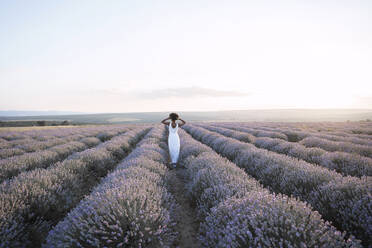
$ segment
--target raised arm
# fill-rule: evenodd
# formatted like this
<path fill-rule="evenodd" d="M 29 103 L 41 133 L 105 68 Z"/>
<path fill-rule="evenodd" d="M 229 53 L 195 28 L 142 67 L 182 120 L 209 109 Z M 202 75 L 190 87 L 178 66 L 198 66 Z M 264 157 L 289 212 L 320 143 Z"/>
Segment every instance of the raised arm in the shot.
<path fill-rule="evenodd" d="M 165 125 L 169 125 L 170 122 L 166 122 L 166 120 L 170 119 L 170 117 L 166 118 L 160 122 Z"/>
<path fill-rule="evenodd" d="M 179 120 L 183 123 L 181 123 L 177 126 L 181 127 L 187 123 L 182 119 L 180 118 L 177 119 Z"/>

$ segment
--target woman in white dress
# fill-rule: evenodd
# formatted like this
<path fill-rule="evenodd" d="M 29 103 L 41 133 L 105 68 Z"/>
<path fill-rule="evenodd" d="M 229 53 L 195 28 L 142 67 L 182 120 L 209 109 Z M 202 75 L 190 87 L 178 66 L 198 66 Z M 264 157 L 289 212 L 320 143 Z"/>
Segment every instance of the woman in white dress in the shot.
<path fill-rule="evenodd" d="M 160 122 L 168 126 L 169 126 L 168 146 L 171 160 L 171 167 L 172 165 L 174 169 L 175 168 L 178 160 L 180 148 L 180 140 L 177 132 L 179 127 L 183 126 L 186 122 L 180 118 L 179 119 L 179 115 L 175 113 L 171 113 L 168 118 L 165 119 Z M 176 120 L 180 120 L 182 123 L 178 124 L 177 122 L 176 124 Z M 172 120 L 170 121 L 166 122 L 168 121 L 166 120 Z"/>

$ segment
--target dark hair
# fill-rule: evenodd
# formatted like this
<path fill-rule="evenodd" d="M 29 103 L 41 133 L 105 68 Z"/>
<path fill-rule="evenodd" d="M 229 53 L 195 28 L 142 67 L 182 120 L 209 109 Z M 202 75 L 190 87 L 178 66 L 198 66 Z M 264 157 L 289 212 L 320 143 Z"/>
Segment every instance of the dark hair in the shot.
<path fill-rule="evenodd" d="M 177 120 L 179 117 L 180 116 L 176 113 L 170 113 L 169 116 L 173 121 Z"/>

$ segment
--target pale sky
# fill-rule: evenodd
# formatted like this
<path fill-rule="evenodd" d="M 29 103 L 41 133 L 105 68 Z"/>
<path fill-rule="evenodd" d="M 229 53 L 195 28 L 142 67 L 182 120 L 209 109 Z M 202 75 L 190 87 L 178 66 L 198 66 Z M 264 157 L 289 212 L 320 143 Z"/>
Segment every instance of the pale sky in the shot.
<path fill-rule="evenodd" d="M 137 112 L 288 108 L 372 108 L 372 1 L 313 0 L 283 1 L 275 0 L 239 1 L 193 0 L 183 1 L 134 1 L 53 0 L 35 1 L 1 0 L 0 5 L 0 110 L 49 110 L 91 112 Z"/>

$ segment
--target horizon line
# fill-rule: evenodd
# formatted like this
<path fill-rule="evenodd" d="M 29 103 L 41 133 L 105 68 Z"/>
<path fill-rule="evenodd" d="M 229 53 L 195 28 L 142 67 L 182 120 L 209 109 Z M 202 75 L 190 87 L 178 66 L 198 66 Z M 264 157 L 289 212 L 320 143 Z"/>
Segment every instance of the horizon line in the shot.
<path fill-rule="evenodd" d="M 196 110 L 176 111 L 177 112 L 189 113 L 192 112 L 219 112 L 240 111 L 283 111 L 290 110 L 309 111 L 313 110 L 318 111 L 338 111 L 342 110 L 349 111 L 372 111 L 372 108 L 254 108 L 250 109 L 239 109 L 217 110 Z M 153 111 L 145 111 L 123 112 L 86 112 L 70 111 L 48 110 L 0 110 L 0 112 L 32 112 L 39 112 L 43 113 L 54 112 L 59 112 L 64 114 L 50 114 L 49 116 L 56 116 L 77 115 L 85 115 L 108 114 L 128 114 L 155 113 L 174 112 L 176 110 Z M 49 115 L 16 115 L 18 116 L 8 115 L 6 116 L 0 115 L 2 117 L 17 117 L 30 116 L 28 117 L 37 116 L 47 116 Z M 70 113 L 63 113 L 64 112 L 72 112 Z"/>

